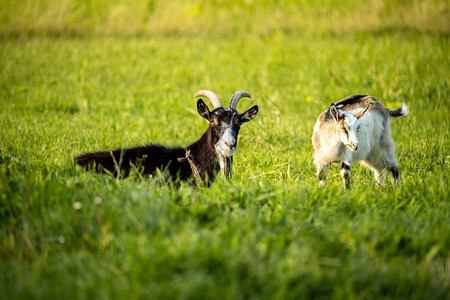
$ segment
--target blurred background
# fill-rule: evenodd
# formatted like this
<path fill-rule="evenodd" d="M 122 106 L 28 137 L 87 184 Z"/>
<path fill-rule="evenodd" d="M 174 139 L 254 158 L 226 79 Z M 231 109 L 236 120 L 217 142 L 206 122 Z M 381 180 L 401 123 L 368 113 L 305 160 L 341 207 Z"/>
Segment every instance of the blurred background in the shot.
<path fill-rule="evenodd" d="M 450 288 L 450 248 L 449 155 L 450 43 L 450 0 L 322 0 L 145 0 L 0 0 L 0 299 L 216 299 L 218 294 L 224 299 L 448 299 Z M 209 188 L 173 188 L 156 180 L 125 179 L 102 176 L 74 168 L 72 158 L 82 152 L 135 146 L 149 142 L 185 146 L 199 138 L 208 126 L 196 111 L 194 93 L 202 88 L 215 91 L 227 105 L 234 91 L 247 90 L 253 97 L 239 102 L 239 113 L 256 104 L 261 108 L 256 118 L 241 128 L 231 183 L 220 178 Z M 405 102 L 411 105 L 410 115 L 392 122 L 391 129 L 400 161 L 402 188 L 398 190 L 390 178 L 386 188 L 376 188 L 372 172 L 358 164 L 352 168 L 353 190 L 343 193 L 338 163 L 330 168 L 330 188 L 321 189 L 315 177 L 311 137 L 317 116 L 333 102 L 353 94 L 370 94 L 392 109 Z M 85 231 L 72 204 L 83 203 L 82 215 L 89 231 Z M 99 206 L 93 200 L 102 198 L 102 226 L 98 219 Z"/>
<path fill-rule="evenodd" d="M 449 15 L 449 0 L 380 0 L 358 1 L 327 0 L 323 1 L 301 0 L 195 0 L 188 1 L 180 0 L 165 1 L 161 0 L 134 1 L 130 0 L 99 0 L 95 1 L 73 0 L 1 0 L 0 5 L 0 35 L 4 37 L 51 36 L 157 36 L 182 36 L 252 34 L 273 36 L 274 33 L 336 34 L 359 31 L 380 32 L 398 30 L 402 31 L 435 32 L 445 35 L 450 34 Z"/>

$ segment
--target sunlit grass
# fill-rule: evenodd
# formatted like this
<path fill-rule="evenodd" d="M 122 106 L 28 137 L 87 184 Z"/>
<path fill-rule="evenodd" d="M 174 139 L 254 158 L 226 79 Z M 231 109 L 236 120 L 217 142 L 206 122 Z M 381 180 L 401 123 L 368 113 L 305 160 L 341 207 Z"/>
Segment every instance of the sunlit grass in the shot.
<path fill-rule="evenodd" d="M 223 1 L 208 1 L 200 0 L 182 1 L 178 0 L 169 2 L 153 0 L 145 1 L 110 1 L 102 0 L 91 2 L 74 0 L 68 1 L 29 0 L 19 1 L 4 0 L 0 4 L 0 34 L 4 36 L 89 36 L 94 35 L 111 36 L 178 36 L 183 35 L 196 36 L 255 34 L 263 36 L 267 39 L 278 39 L 280 32 L 310 34 L 315 36 L 325 34 L 339 34 L 353 32 L 387 32 L 399 30 L 403 32 L 434 32 L 449 35 L 449 1 L 435 0 L 405 1 L 381 1 L 377 0 L 363 1 L 280 1 L 276 0 L 254 1 L 243 0 Z"/>
<path fill-rule="evenodd" d="M 261 9 L 252 1 L 241 2 L 255 10 L 247 15 L 254 18 L 242 21 L 249 31 L 231 38 L 225 26 L 238 28 L 240 17 L 215 30 L 207 23 L 206 32 L 192 37 L 194 23 L 186 25 L 185 34 L 168 37 L 137 37 L 132 23 L 130 33 L 113 28 L 105 28 L 111 35 L 97 32 L 104 19 L 87 14 L 89 28 L 80 28 L 83 38 L 34 37 L 1 40 L 0 54 L 0 295 L 5 299 L 54 298 L 285 298 L 289 299 L 336 298 L 445 299 L 450 292 L 450 254 L 449 149 L 449 42 L 439 22 L 406 32 L 399 28 L 379 32 L 338 28 L 336 35 L 318 25 L 317 36 L 277 28 L 249 22 L 275 6 L 270 0 Z M 207 125 L 196 111 L 194 93 L 201 89 L 212 89 L 227 103 L 235 91 L 246 90 L 253 96 L 238 103 L 239 112 L 257 103 L 261 110 L 255 119 L 242 126 L 231 181 L 220 177 L 209 187 L 175 186 L 157 177 L 143 179 L 137 174 L 123 180 L 83 171 L 72 164 L 73 156 L 82 152 L 151 143 L 186 146 L 201 136 Z M 357 164 L 352 170 L 353 188 L 344 192 L 338 164 L 330 169 L 329 188 L 319 188 L 312 160 L 311 135 L 316 118 L 329 104 L 352 94 L 369 94 L 394 109 L 404 102 L 410 106 L 410 115 L 392 120 L 391 127 L 400 163 L 402 187 L 398 190 L 389 175 L 384 188 L 376 187 L 372 172 Z M 201 19 L 212 9 L 221 6 L 228 15 L 245 14 L 235 9 L 237 2 L 189 2 L 175 12 Z M 145 3 L 155 16 L 170 8 L 155 0 Z M 120 21 L 130 6 L 123 5 L 116 12 Z M 274 13 L 274 25 L 283 10 L 293 8 L 284 6 Z M 409 10 L 434 4 L 417 1 Z M 437 1 L 436 11 L 424 14 L 440 14 L 443 4 Z M 10 22 L 4 31 L 19 18 L 12 12 Z M 23 30 L 35 30 L 32 20 Z M 287 13 L 286 27 L 295 20 Z M 316 8 L 315 16 L 330 8 Z M 400 1 L 382 6 L 407 5 Z M 62 25 L 62 31 L 70 30 L 70 25 Z M 38 6 L 25 9 L 42 9 L 43 1 Z M 57 10 L 59 3 L 47 9 Z M 394 16 L 405 13 L 393 10 Z"/>

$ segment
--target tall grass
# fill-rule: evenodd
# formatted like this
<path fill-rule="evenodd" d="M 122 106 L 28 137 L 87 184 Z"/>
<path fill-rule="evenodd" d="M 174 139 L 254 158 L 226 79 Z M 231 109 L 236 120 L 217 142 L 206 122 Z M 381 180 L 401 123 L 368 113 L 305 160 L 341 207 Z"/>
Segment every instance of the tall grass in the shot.
<path fill-rule="evenodd" d="M 0 3 L 0 33 L 4 36 L 43 36 L 47 35 L 66 36 L 113 35 L 130 36 L 204 35 L 233 35 L 245 33 L 268 35 L 275 31 L 309 34 L 340 33 L 359 31 L 383 31 L 396 30 L 426 32 L 437 32 L 448 35 L 450 29 L 449 22 L 449 5 L 447 1 L 434 0 L 402 1 L 383 1 L 379 0 L 361 1 L 280 1 L 276 0 L 256 1 L 241 0 L 229 1 L 206 1 L 202 0 L 184 1 L 177 0 L 168 2 L 155 0 L 143 1 L 77 1 L 73 0 L 57 1 L 40 0 L 36 1 L 17 1 L 5 0 Z"/>
<path fill-rule="evenodd" d="M 1 9 L 3 37 L 0 44 L 0 299 L 89 298 L 288 298 L 340 298 L 447 299 L 450 292 L 449 115 L 449 41 L 440 18 L 410 25 L 388 27 L 376 20 L 377 30 L 364 23 L 331 26 L 323 11 L 346 14 L 348 7 L 369 9 L 374 4 L 382 5 L 384 13 L 397 16 L 419 7 L 433 7 L 432 15 L 440 16 L 447 4 L 430 2 L 329 2 L 331 9 L 308 1 L 301 5 L 325 23 L 305 24 L 312 34 L 293 31 L 293 15 L 300 10 L 298 2 L 233 2 L 177 2 L 165 6 L 163 2 L 147 2 L 143 13 L 157 17 L 172 10 L 175 17 L 185 12 L 179 7 L 202 7 L 184 28 L 181 19 L 174 19 L 175 31 L 149 18 L 128 30 L 124 24 L 101 29 L 115 2 L 96 2 L 78 12 L 86 24 L 72 20 L 74 2 L 18 2 L 24 15 L 34 10 L 36 16 L 64 5 L 68 6 L 57 30 L 38 28 L 31 17 L 20 31 L 15 31 L 20 9 L 12 6 L 8 13 Z M 213 89 L 226 102 L 236 90 L 248 90 L 253 98 L 239 101 L 239 112 L 258 103 L 260 112 L 254 120 L 242 126 L 231 181 L 220 178 L 208 188 L 183 185 L 177 188 L 159 178 L 141 178 L 138 173 L 124 180 L 84 171 L 73 166 L 72 157 L 80 152 L 130 146 L 151 142 L 184 146 L 197 139 L 208 126 L 196 111 L 194 93 L 201 89 Z M 319 189 L 312 160 L 311 134 L 317 116 L 332 102 L 356 93 L 371 94 L 392 109 L 405 102 L 411 107 L 409 116 L 392 120 L 391 127 L 400 163 L 402 186 L 398 190 L 390 177 L 385 187 L 377 188 L 372 174 L 357 163 L 352 170 L 353 188 L 344 192 L 337 165 L 331 168 L 328 189 Z M 265 19 L 271 10 L 274 19 L 266 24 L 252 21 Z M 149 30 L 152 21 L 162 27 L 158 33 Z M 208 13 L 219 6 L 222 11 L 214 18 Z M 203 20 L 205 31 L 194 29 Z M 76 29 L 79 38 L 69 38 Z M 133 6 L 122 2 L 123 10 Z M 249 14 L 238 8 L 249 8 Z"/>

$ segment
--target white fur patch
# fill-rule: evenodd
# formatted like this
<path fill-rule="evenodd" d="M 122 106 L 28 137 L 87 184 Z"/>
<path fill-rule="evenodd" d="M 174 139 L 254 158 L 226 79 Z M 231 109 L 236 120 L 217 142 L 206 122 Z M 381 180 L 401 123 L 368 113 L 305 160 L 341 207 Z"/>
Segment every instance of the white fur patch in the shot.
<path fill-rule="evenodd" d="M 409 114 L 409 106 L 407 104 L 403 103 L 402 102 L 401 112 L 402 116 L 405 116 Z"/>
<path fill-rule="evenodd" d="M 233 156 L 235 153 L 236 149 L 235 144 L 236 144 L 236 140 L 233 135 L 231 128 L 227 128 L 224 133 L 222 137 L 217 143 L 215 146 L 216 152 L 221 155 L 225 157 Z M 230 145 L 234 145 L 231 148 Z"/>
<path fill-rule="evenodd" d="M 218 156 L 219 160 L 219 165 L 222 173 L 225 174 L 226 163 L 226 159 L 223 155 L 219 154 Z"/>
<path fill-rule="evenodd" d="M 347 134 L 346 134 L 341 131 L 339 134 L 341 140 L 343 144 L 347 146 L 350 150 L 354 151 L 358 151 L 352 146 L 358 147 L 359 146 L 358 135 L 358 129 L 359 123 L 357 119 L 357 118 L 352 115 L 347 115 L 344 119 L 345 128 L 347 132 Z"/>
<path fill-rule="evenodd" d="M 357 108 L 353 110 L 337 110 L 341 113 L 347 116 L 349 115 L 353 115 L 352 116 L 358 113 L 359 112 L 363 111 L 366 108 Z M 340 106 L 342 106 L 341 104 Z"/>
<path fill-rule="evenodd" d="M 321 124 L 320 120 L 319 122 L 318 120 L 315 124 L 314 128 L 314 132 L 318 132 Z"/>

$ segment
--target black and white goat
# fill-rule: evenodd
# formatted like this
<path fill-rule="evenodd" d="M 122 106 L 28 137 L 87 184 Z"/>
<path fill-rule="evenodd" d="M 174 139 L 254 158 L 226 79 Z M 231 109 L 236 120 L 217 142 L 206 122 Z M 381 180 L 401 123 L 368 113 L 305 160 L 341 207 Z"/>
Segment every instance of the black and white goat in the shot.
<path fill-rule="evenodd" d="M 188 180 L 193 177 L 201 181 L 207 179 L 212 181 L 220 170 L 227 178 L 231 176 L 232 163 L 237 144 L 237 139 L 241 124 L 252 120 L 259 111 L 257 104 L 242 114 L 238 114 L 236 107 L 239 100 L 244 97 L 251 97 L 248 92 L 239 91 L 232 96 L 229 108 L 224 108 L 220 99 L 213 91 L 203 90 L 196 93 L 194 97 L 205 97 L 209 99 L 215 108 L 211 111 L 201 98 L 197 103 L 197 112 L 208 121 L 209 126 L 200 139 L 185 148 L 181 147 L 169 147 L 153 144 L 129 148 L 80 154 L 74 158 L 75 163 L 88 169 L 92 169 L 99 172 L 106 171 L 118 175 L 127 176 L 134 165 L 145 175 L 151 175 L 156 173 L 158 169 L 164 172 L 168 172 L 172 179 Z"/>
<path fill-rule="evenodd" d="M 399 171 L 397 158 L 395 154 L 395 145 L 391 137 L 389 125 L 391 117 L 407 116 L 409 109 L 405 104 L 395 110 L 388 109 L 381 103 L 369 95 L 353 95 L 338 102 L 331 104 L 328 109 L 320 114 L 315 125 L 312 141 L 315 152 L 314 161 L 317 168 L 317 175 L 321 185 L 327 186 L 328 182 L 327 176 L 330 163 L 341 163 L 340 173 L 347 188 L 350 184 L 350 172 L 353 162 L 360 161 L 365 165 L 373 170 L 377 183 L 384 186 L 385 171 L 390 171 L 399 186 Z"/>

